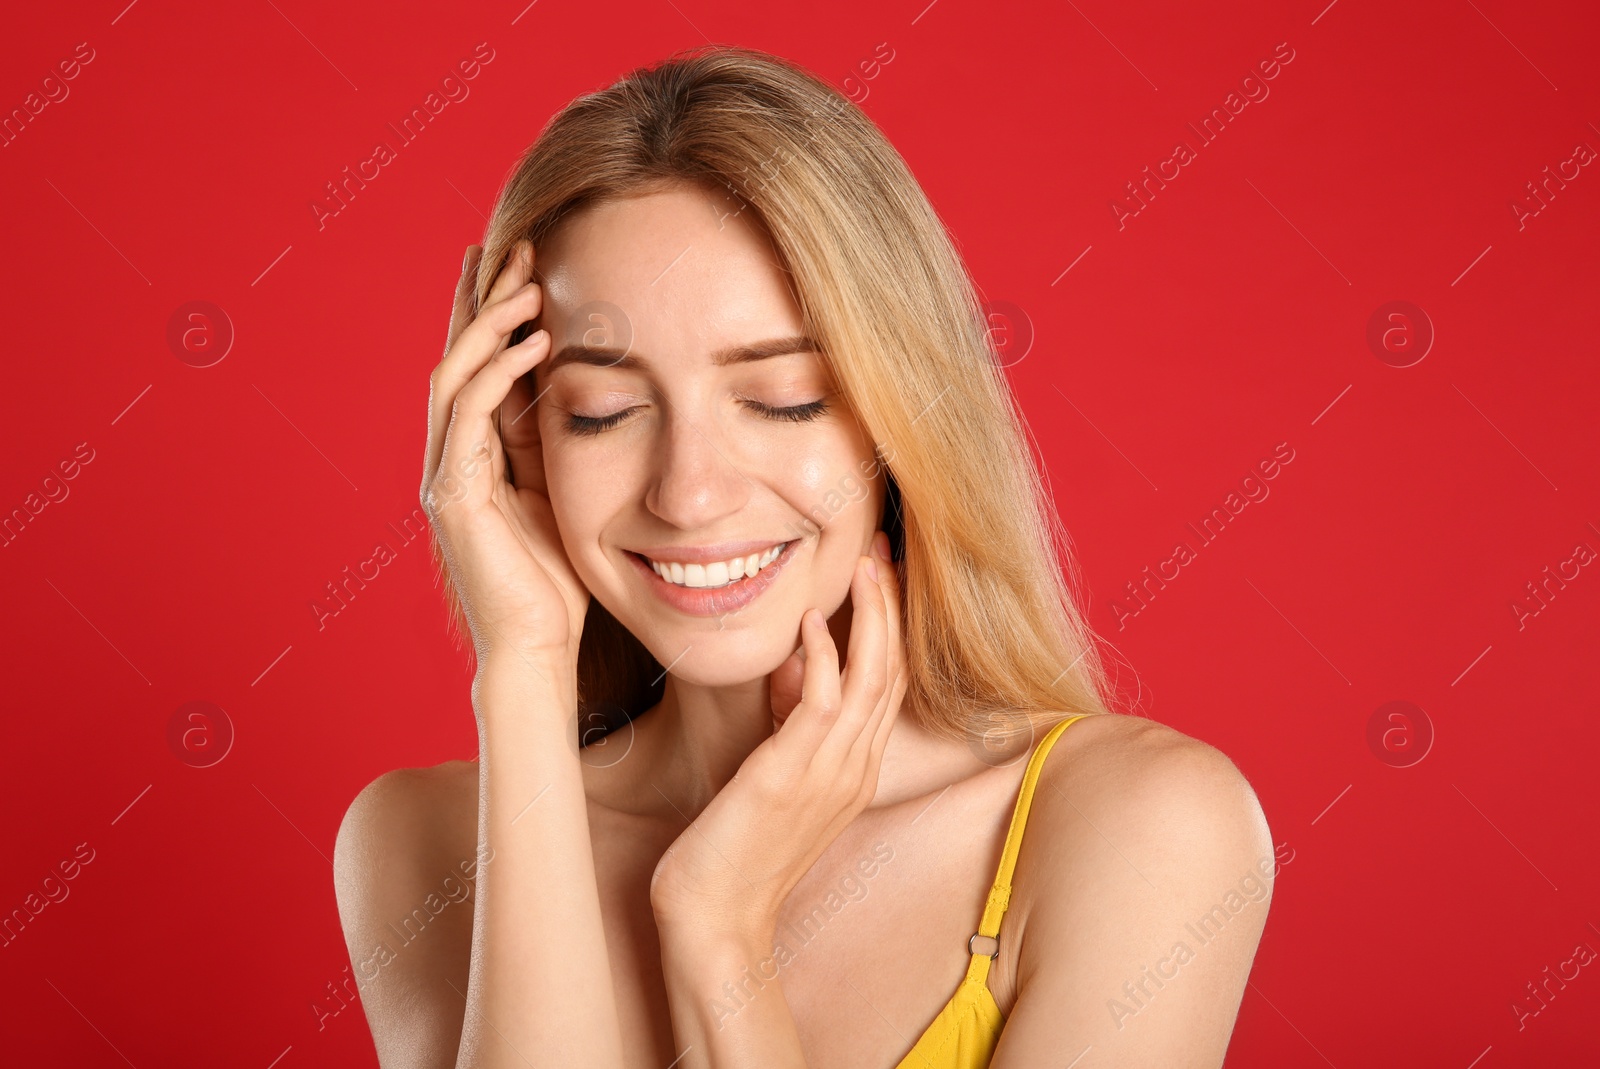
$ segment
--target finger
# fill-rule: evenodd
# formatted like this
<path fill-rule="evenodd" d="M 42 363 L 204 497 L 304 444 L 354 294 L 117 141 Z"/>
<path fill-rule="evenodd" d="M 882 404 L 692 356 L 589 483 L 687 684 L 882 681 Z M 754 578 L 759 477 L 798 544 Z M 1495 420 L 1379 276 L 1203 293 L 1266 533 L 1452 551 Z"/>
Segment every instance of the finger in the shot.
<path fill-rule="evenodd" d="M 847 655 L 841 687 L 843 708 L 839 723 L 823 746 L 825 760 L 842 761 L 853 752 L 867 725 L 876 722 L 875 714 L 886 696 L 889 682 L 887 667 L 888 644 L 886 611 L 880 584 L 868 571 L 868 557 L 858 558 L 851 586 L 852 618 Z"/>
<path fill-rule="evenodd" d="M 532 391 L 533 377 L 530 373 L 513 384 L 506 400 L 494 414 L 495 425 L 500 431 L 508 468 L 507 478 L 520 488 L 532 488 L 542 494 L 547 494 L 536 419 L 531 407 L 537 399 Z M 506 270 L 497 278 L 490 297 L 513 295 L 519 286 L 533 282 L 534 248 L 526 239 L 516 242 Z M 517 327 L 511 332 L 501 337 L 495 349 L 497 353 L 507 347 Z M 540 294 L 536 315 L 542 312 L 542 287 L 537 287 Z"/>
<path fill-rule="evenodd" d="M 514 244 L 492 283 L 484 301 L 485 305 L 505 298 L 531 280 L 534 257 L 534 251 L 530 242 L 522 238 Z"/>
<path fill-rule="evenodd" d="M 870 767 L 875 770 L 902 709 L 904 696 L 908 687 L 909 674 L 902 673 L 892 684 L 883 706 L 876 715 L 876 719 L 862 732 L 860 745 L 866 745 Z"/>
<path fill-rule="evenodd" d="M 529 371 L 549 353 L 549 332 L 541 328 L 516 345 L 496 352 L 486 363 L 458 392 L 455 405 L 458 412 L 465 409 L 475 413 L 486 406 L 489 414 L 500 412 Z M 508 382 L 504 376 L 513 365 L 508 359 L 514 361 L 514 365 L 524 369 Z M 527 350 L 529 355 L 507 357 L 512 349 Z M 519 429 L 528 425 L 524 422 L 518 422 Z"/>
<path fill-rule="evenodd" d="M 776 730 L 782 726 L 798 704 L 802 695 L 805 661 L 797 655 L 791 655 L 769 676 L 769 696 Z"/>
<path fill-rule="evenodd" d="M 533 374 L 529 373 L 519 377 L 513 384 L 497 414 L 497 422 L 509 469 L 509 480 L 519 488 L 530 488 L 547 495 L 540 434 Z"/>
<path fill-rule="evenodd" d="M 910 678 L 905 639 L 902 632 L 901 589 L 899 567 L 891 559 L 887 536 L 880 531 L 874 536 L 873 547 L 886 609 L 888 644 L 888 669 L 891 681 L 891 688 L 887 707 L 878 714 L 879 720 L 869 728 L 873 733 L 872 751 L 874 761 L 882 753 L 908 687 Z"/>
<path fill-rule="evenodd" d="M 457 283 L 444 353 L 448 353 L 451 347 L 472 316 L 472 306 L 478 268 L 482 255 L 482 246 L 469 245 L 466 250 L 460 275 Z"/>
<path fill-rule="evenodd" d="M 516 327 L 537 315 L 542 304 L 542 293 L 537 285 L 529 285 L 485 307 L 462 331 L 451 350 L 434 370 L 430 378 L 429 437 L 424 479 L 428 482 L 436 475 L 452 410 L 458 393 L 503 347 L 501 343 Z"/>
<path fill-rule="evenodd" d="M 520 242 L 513 248 L 509 266 L 497 276 L 486 300 L 477 302 L 476 293 L 484 249 L 479 245 L 469 246 L 457 288 L 445 353 L 433 373 L 430 395 L 430 416 L 428 446 L 425 456 L 424 483 L 431 480 L 436 468 L 447 422 L 436 422 L 442 406 L 446 412 L 455 392 L 466 379 L 486 362 L 487 356 L 502 349 L 504 345 L 494 345 L 487 354 L 470 362 L 473 366 L 463 375 L 452 369 L 462 361 L 451 361 L 452 353 L 458 352 L 457 343 L 473 322 L 482 317 L 484 309 L 513 295 L 528 281 L 532 266 L 532 248 L 530 243 Z M 528 318 L 538 314 L 536 308 Z"/>
<path fill-rule="evenodd" d="M 515 381 L 549 352 L 549 334 L 541 329 L 524 342 L 496 354 L 458 394 L 453 406 L 438 470 L 431 484 L 434 509 L 437 513 L 458 502 L 480 504 L 488 502 L 496 482 L 504 482 L 504 453 L 491 417 Z"/>
<path fill-rule="evenodd" d="M 809 764 L 840 715 L 841 705 L 838 654 L 822 612 L 812 607 L 802 615 L 800 631 L 805 657 L 801 700 L 790 714 L 776 738 L 786 754 L 798 762 Z"/>
<path fill-rule="evenodd" d="M 491 286 L 484 305 L 504 300 L 519 291 L 533 279 L 534 251 L 530 242 L 524 239 L 516 242 Z M 501 340 L 495 351 L 500 351 L 507 346 L 508 335 Z"/>
<path fill-rule="evenodd" d="M 880 530 L 875 535 L 869 550 L 876 560 L 880 586 L 883 592 L 891 637 L 899 638 L 901 625 L 901 593 L 899 565 L 890 559 L 890 550 L 888 536 Z M 896 674 L 904 668 L 904 646 L 897 641 L 890 645 L 891 661 L 891 671 Z"/>
<path fill-rule="evenodd" d="M 461 273 L 457 282 L 444 352 L 446 356 L 471 318 L 474 290 L 474 282 L 482 253 L 481 245 L 469 245 L 464 256 Z M 423 486 L 427 487 L 433 478 L 442 436 L 436 440 L 433 433 L 435 391 L 431 385 L 429 404 L 429 435 L 425 446 Z"/>

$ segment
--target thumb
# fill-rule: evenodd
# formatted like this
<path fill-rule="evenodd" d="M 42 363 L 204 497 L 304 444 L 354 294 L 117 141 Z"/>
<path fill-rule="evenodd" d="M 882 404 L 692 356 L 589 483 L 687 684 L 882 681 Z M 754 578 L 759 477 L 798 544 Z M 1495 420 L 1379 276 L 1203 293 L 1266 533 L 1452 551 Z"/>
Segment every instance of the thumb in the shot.
<path fill-rule="evenodd" d="M 802 645 L 772 673 L 769 679 L 775 733 L 781 727 L 800 702 L 804 675 L 804 648 Z"/>

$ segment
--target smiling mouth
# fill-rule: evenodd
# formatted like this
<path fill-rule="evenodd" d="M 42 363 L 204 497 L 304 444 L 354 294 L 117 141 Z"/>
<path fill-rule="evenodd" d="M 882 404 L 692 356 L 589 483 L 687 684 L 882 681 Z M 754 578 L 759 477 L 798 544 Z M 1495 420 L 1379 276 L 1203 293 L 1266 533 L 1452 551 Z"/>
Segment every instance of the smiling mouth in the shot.
<path fill-rule="evenodd" d="M 774 546 L 763 552 L 707 564 L 656 561 L 639 553 L 629 553 L 647 566 L 666 583 L 679 588 L 691 590 L 722 590 L 753 579 L 770 568 L 785 555 L 796 540 L 791 540 Z"/>
<path fill-rule="evenodd" d="M 697 576 L 697 581 L 725 579 L 717 586 L 689 586 L 690 564 L 667 565 L 667 577 L 663 577 L 648 557 L 633 551 L 623 551 L 651 593 L 672 610 L 694 617 L 713 618 L 741 611 L 755 602 L 780 581 L 788 563 L 799 554 L 802 540 L 797 539 L 779 544 L 778 552 L 768 561 L 772 548 L 755 555 L 754 575 L 746 567 L 741 578 L 723 577 L 715 572 L 708 576 Z M 681 583 L 672 579 L 674 566 L 682 570 Z M 716 564 L 695 566 L 704 570 L 717 568 Z"/>

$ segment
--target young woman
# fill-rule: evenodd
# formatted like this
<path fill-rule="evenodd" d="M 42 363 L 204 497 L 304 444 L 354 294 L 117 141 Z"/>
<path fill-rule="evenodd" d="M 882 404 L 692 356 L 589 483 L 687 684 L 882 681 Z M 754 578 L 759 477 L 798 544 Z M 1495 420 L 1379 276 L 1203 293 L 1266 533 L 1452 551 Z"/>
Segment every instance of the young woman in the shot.
<path fill-rule="evenodd" d="M 381 1065 L 401 1067 L 1091 1067 L 1220 1066 L 1267 912 L 1273 853 L 1265 820 L 1247 781 L 1217 750 L 1143 718 L 1108 712 L 1104 672 L 1063 577 L 1071 559 L 958 253 L 902 160 L 868 119 L 826 84 L 783 60 L 747 49 L 711 48 L 680 56 L 576 101 L 554 118 L 508 180 L 481 248 L 468 248 L 443 359 L 433 372 L 423 494 L 458 615 L 474 642 L 479 759 L 385 773 L 358 795 L 341 826 L 335 858 L 339 910 Z"/>

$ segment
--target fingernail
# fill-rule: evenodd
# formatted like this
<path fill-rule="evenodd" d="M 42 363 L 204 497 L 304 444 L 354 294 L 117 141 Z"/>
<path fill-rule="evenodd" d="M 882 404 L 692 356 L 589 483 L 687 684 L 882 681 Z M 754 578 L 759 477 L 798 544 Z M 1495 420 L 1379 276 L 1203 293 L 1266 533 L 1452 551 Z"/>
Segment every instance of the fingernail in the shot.
<path fill-rule="evenodd" d="M 884 532 L 880 530 L 875 535 L 873 541 L 873 547 L 874 551 L 879 557 L 885 561 L 890 560 L 890 549 L 888 537 Z"/>
<path fill-rule="evenodd" d="M 879 577 L 877 562 L 870 556 L 865 558 L 866 562 L 866 570 L 870 578 L 875 581 L 878 581 Z"/>

